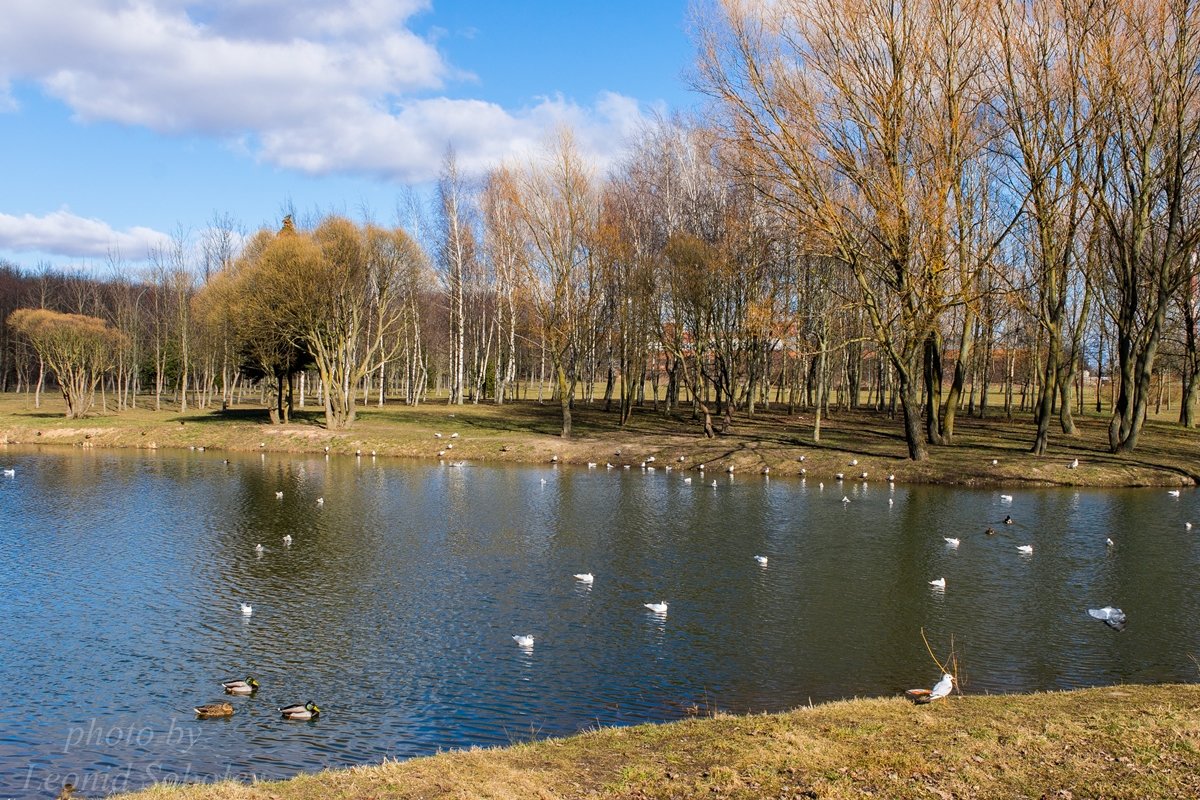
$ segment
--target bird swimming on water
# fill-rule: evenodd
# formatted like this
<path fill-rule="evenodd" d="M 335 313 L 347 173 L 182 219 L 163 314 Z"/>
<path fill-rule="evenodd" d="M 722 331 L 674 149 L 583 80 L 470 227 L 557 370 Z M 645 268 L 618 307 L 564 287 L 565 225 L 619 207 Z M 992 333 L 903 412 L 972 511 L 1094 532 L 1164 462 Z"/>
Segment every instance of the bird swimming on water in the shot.
<path fill-rule="evenodd" d="M 955 537 L 943 537 L 946 544 L 953 548 L 957 548 L 960 543 L 960 539 Z"/>
<path fill-rule="evenodd" d="M 251 616 L 253 612 L 251 604 L 245 603 L 240 603 L 240 609 L 243 616 Z"/>
<path fill-rule="evenodd" d="M 1033 552 L 1033 545 L 1021 545 L 1017 547 L 1019 552 L 1025 555 L 1031 555 Z"/>
<path fill-rule="evenodd" d="M 321 711 L 311 700 L 304 704 L 295 704 L 283 707 L 279 709 L 280 712 L 285 719 L 298 720 L 304 721 L 314 719 L 320 715 Z"/>
<path fill-rule="evenodd" d="M 1127 617 L 1121 609 L 1109 606 L 1098 609 L 1088 609 L 1089 615 L 1097 619 L 1103 620 L 1105 624 L 1114 629 L 1119 631 L 1123 630 L 1126 624 Z"/>
<path fill-rule="evenodd" d="M 207 704 L 195 707 L 194 710 L 197 716 L 202 719 L 228 717 L 233 715 L 234 711 L 232 704 L 225 702 Z"/>
<path fill-rule="evenodd" d="M 661 601 L 657 603 L 645 603 L 644 606 L 655 614 L 661 616 L 666 615 L 668 611 L 668 603 L 665 601 Z"/>
<path fill-rule="evenodd" d="M 513 635 L 512 638 L 522 649 L 531 649 L 534 645 L 534 636 L 530 635 Z"/>
<path fill-rule="evenodd" d="M 590 573 L 584 573 L 574 574 L 573 577 L 579 582 L 590 585 L 594 583 L 594 574 Z"/>
<path fill-rule="evenodd" d="M 946 589 L 946 581 L 944 577 L 928 581 L 930 586 L 936 589 Z"/>
<path fill-rule="evenodd" d="M 757 563 L 762 566 L 767 566 L 768 562 L 768 557 L 760 555 L 755 555 L 754 558 Z"/>
<path fill-rule="evenodd" d="M 252 676 L 247 676 L 246 680 L 239 680 L 224 682 L 222 684 L 225 692 L 229 694 L 240 695 L 246 695 L 253 694 L 260 686 L 259 682 Z"/>

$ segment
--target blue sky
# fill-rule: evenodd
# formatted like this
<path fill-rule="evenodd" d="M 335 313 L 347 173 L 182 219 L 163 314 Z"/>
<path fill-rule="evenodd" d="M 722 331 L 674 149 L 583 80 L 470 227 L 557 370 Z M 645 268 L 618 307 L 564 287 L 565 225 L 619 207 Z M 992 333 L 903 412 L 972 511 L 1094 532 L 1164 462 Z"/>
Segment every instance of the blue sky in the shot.
<path fill-rule="evenodd" d="M 523 160 L 556 125 L 571 124 L 585 150 L 602 166 L 618 154 L 626 138 L 649 114 L 694 108 L 702 102 L 686 85 L 695 50 L 688 34 L 688 0 L 558 0 L 26 0 L 5 0 L 0 53 L 0 258 L 31 268 L 42 261 L 64 269 L 106 270 L 107 253 L 118 250 L 135 268 L 152 246 L 181 231 L 195 237 L 218 213 L 230 215 L 248 230 L 276 223 L 286 203 L 302 211 L 339 211 L 357 216 L 365 207 L 380 221 L 390 222 L 403 185 L 427 185 L 448 142 L 453 142 L 464 168 L 478 172 L 503 159 Z"/>

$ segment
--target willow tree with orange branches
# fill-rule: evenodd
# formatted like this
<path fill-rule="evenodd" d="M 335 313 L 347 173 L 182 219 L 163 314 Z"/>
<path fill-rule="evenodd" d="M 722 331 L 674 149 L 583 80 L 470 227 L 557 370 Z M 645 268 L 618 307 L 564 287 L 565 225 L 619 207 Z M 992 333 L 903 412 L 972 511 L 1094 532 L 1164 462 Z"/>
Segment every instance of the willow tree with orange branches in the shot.
<path fill-rule="evenodd" d="M 24 308 L 13 311 L 8 318 L 8 324 L 16 331 L 27 338 L 34 350 L 54 374 L 66 404 L 66 418 L 82 418 L 94 405 L 96 387 L 115 362 L 116 355 L 125 344 L 125 336 L 103 319 L 79 314 L 67 314 L 45 309 Z"/>

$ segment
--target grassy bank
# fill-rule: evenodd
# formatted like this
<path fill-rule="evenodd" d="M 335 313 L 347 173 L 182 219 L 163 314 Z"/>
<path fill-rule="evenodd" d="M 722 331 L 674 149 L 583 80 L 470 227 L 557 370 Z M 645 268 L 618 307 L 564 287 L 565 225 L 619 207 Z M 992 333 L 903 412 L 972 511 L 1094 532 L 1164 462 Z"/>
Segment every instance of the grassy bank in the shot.
<path fill-rule="evenodd" d="M 486 462 L 549 463 L 553 457 L 566 464 L 634 465 L 653 455 L 657 465 L 694 470 L 703 462 L 710 475 L 731 467 L 739 474 L 797 475 L 804 471 L 814 480 L 832 480 L 839 471 L 851 480 L 865 470 L 872 481 L 894 472 L 897 482 L 984 485 L 1166 486 L 1195 484 L 1200 473 L 1200 434 L 1163 421 L 1148 421 L 1139 450 L 1121 456 L 1106 452 L 1106 418 L 1080 418 L 1078 437 L 1052 436 L 1051 454 L 1038 458 L 1027 453 L 1034 432 L 1028 420 L 959 418 L 954 446 L 931 448 L 929 460 L 918 464 L 907 460 L 900 420 L 869 411 L 840 412 L 823 421 L 821 443 L 812 443 L 812 415 L 760 412 L 753 417 L 737 416 L 727 434 L 706 440 L 698 423 L 683 415 L 674 419 L 640 408 L 625 427 L 619 426 L 617 413 L 581 403 L 575 413 L 575 435 L 568 441 L 559 437 L 559 415 L 555 405 L 525 401 L 498 406 L 487 404 L 450 407 L 438 402 L 412 407 L 397 404 L 363 410 L 349 431 L 327 431 L 317 410 L 302 411 L 291 425 L 270 425 L 260 407 L 237 407 L 225 412 L 136 409 L 112 413 L 98 412 L 81 421 L 63 418 L 61 398 L 50 396 L 35 410 L 31 395 L 0 395 L 0 442 L 151 449 L 200 447 L 229 451 L 320 452 L 327 447 L 334 453 L 435 459 L 448 445 L 444 458 Z M 1079 469 L 1066 468 L 1073 459 L 1079 459 Z"/>
<path fill-rule="evenodd" d="M 318 798 L 685 798 L 950 798 L 1192 798 L 1200 796 L 1200 685 L 1120 686 L 1116 687 L 1034 695 L 952 697 L 947 701 L 917 708 L 898 698 L 845 701 L 773 715 L 710 718 L 601 731 L 501 749 L 449 753 L 430 758 L 300 776 L 290 780 L 249 785 L 226 783 L 184 788 L 158 787 L 132 796 L 140 799 L 311 800 Z"/>

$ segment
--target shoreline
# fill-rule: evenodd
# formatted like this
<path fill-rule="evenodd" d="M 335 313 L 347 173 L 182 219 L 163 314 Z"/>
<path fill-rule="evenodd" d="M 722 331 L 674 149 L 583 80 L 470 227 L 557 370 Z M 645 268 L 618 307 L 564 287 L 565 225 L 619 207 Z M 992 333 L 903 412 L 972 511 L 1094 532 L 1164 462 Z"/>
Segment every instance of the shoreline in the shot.
<path fill-rule="evenodd" d="M 736 716 L 723 714 L 677 722 L 602 729 L 499 748 L 452 751 L 433 756 L 303 774 L 282 780 L 250 784 L 230 782 L 184 786 L 156 785 L 122 797 L 126 800 L 280 800 L 455 797 L 524 798 L 616 797 L 649 800 L 683 797 L 838 799 L 871 795 L 901 800 L 932 797 L 1194 797 L 1200 794 L 1200 684 L 1168 684 L 1151 686 L 1126 685 L 1015 695 L 958 695 L 919 707 L 895 697 L 843 700 L 779 713 Z"/>
<path fill-rule="evenodd" d="M 499 464 L 605 466 L 640 468 L 643 461 L 660 470 L 670 469 L 712 475 L 802 477 L 824 481 L 883 482 L 891 475 L 898 484 L 932 484 L 980 488 L 1059 486 L 1111 488 L 1196 486 L 1200 481 L 1200 433 L 1166 423 L 1149 421 L 1141 449 L 1120 456 L 1106 452 L 1106 419 L 1081 418 L 1079 437 L 1055 437 L 1052 454 L 1039 457 L 1027 453 L 1030 430 L 1027 421 L 962 419 L 953 445 L 931 447 L 928 461 L 908 461 L 898 421 L 873 412 L 842 412 L 822 421 L 822 442 L 811 442 L 812 416 L 762 413 L 753 418 L 737 417 L 730 432 L 707 440 L 695 421 L 646 412 L 636 413 L 627 427 L 618 426 L 615 413 L 592 407 L 576 410 L 576 435 L 565 440 L 555 434 L 559 424 L 557 408 L 528 401 L 497 406 L 397 405 L 360 410 L 359 420 L 346 431 L 327 430 L 311 409 L 288 425 L 270 425 L 260 407 L 244 406 L 226 411 L 155 411 L 142 408 L 70 420 L 53 412 L 61 402 L 48 401 L 35 410 L 24 396 L 0 396 L 0 444 L 139 449 L 199 449 L 234 452 L 303 453 L 456 460 Z"/>

